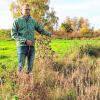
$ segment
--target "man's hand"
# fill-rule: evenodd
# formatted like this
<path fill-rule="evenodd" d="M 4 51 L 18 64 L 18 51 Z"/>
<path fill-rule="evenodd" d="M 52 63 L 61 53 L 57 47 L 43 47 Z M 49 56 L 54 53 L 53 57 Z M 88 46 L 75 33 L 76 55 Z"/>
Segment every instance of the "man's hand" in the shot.
<path fill-rule="evenodd" d="M 30 40 L 26 40 L 26 44 L 29 46 L 32 46 L 33 44 L 34 43 Z"/>

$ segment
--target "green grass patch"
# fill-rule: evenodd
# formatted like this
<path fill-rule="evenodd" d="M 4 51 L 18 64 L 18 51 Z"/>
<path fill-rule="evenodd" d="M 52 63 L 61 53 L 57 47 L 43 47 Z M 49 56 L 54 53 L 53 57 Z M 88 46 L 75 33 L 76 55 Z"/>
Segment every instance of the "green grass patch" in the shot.
<path fill-rule="evenodd" d="M 72 53 L 76 50 L 82 45 L 88 44 L 95 45 L 100 45 L 100 41 L 98 40 L 70 40 L 58 39 L 54 39 L 56 40 L 52 40 L 51 45 L 52 50 L 59 54 L 61 58 L 62 57 L 66 55 L 64 54 L 68 55 L 66 54 L 71 54 Z"/>
<path fill-rule="evenodd" d="M 55 51 L 61 58 L 65 56 L 66 55 L 68 55 L 72 53 L 80 47 L 81 45 L 85 44 L 100 45 L 100 41 L 98 40 L 71 40 L 57 39 L 53 39 L 50 44 L 53 51 Z M 15 41 L 11 40 L 0 40 L 0 65 L 3 65 L 1 64 L 8 66 L 13 66 L 17 64 L 17 50 Z"/>

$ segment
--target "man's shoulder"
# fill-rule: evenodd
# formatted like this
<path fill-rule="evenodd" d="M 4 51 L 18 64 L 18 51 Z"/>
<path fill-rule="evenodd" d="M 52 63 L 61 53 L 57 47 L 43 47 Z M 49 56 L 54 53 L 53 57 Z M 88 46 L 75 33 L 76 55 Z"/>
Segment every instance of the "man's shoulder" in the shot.
<path fill-rule="evenodd" d="M 18 22 L 23 21 L 24 17 L 23 19 L 23 16 L 21 16 L 16 18 L 15 17 L 14 22 Z M 37 19 L 34 19 L 31 15 L 29 19 L 34 23 L 38 22 L 35 20 Z"/>
<path fill-rule="evenodd" d="M 23 16 L 19 16 L 16 20 L 23 20 Z"/>
<path fill-rule="evenodd" d="M 37 22 L 38 21 L 31 16 L 30 18 L 32 23 L 36 24 Z"/>
<path fill-rule="evenodd" d="M 14 22 L 20 21 L 22 18 L 23 17 L 18 17 L 14 19 Z"/>
<path fill-rule="evenodd" d="M 36 19 L 35 19 L 31 16 L 30 15 L 30 19 L 36 22 Z"/>

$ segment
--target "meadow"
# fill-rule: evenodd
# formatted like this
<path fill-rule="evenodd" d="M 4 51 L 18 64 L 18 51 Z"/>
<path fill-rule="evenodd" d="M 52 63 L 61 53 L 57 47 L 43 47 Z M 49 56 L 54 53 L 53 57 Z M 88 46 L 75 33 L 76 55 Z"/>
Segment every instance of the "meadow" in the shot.
<path fill-rule="evenodd" d="M 44 38 L 44 41 L 43 38 L 41 43 L 41 40 L 36 42 L 36 57 L 33 72 L 34 73 L 30 76 L 25 75 L 27 74 L 22 74 L 19 78 L 17 75 L 17 54 L 16 43 L 14 40 L 10 39 L 1 39 L 0 42 L 0 100 L 52 100 L 99 100 L 100 98 L 100 78 L 99 80 L 100 72 L 100 40 L 98 39 L 87 39 L 89 40 L 84 39 L 80 40 L 76 39 L 71 40 L 63 39 L 52 39 L 48 40 Z M 48 43 L 45 42 L 47 41 Z"/>
<path fill-rule="evenodd" d="M 100 40 L 95 40 L 97 39 L 93 40 L 89 39 L 91 40 L 76 40 L 78 39 L 74 40 L 59 39 L 52 39 L 50 45 L 53 51 L 55 51 L 59 56 L 60 57 L 64 57 L 65 55 L 69 55 L 75 51 L 82 45 L 88 44 L 92 45 L 96 46 L 94 45 L 98 45 L 100 44 Z M 17 60 L 17 53 L 16 42 L 13 40 L 10 39 L 6 40 L 0 40 L 0 63 L 4 63 L 5 65 L 5 62 L 10 64 L 10 63 L 15 64 L 16 64 Z"/>

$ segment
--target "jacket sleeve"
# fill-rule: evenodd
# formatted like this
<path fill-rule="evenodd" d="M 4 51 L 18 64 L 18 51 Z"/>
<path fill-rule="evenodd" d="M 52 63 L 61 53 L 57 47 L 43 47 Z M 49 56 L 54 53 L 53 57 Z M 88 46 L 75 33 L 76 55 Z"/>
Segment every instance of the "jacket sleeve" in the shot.
<path fill-rule="evenodd" d="M 21 43 L 25 43 L 26 41 L 26 39 L 19 34 L 18 29 L 18 23 L 16 19 L 13 23 L 11 30 L 11 37 L 17 41 L 19 41 Z"/>
<path fill-rule="evenodd" d="M 51 37 L 52 33 L 47 31 L 47 30 L 44 29 L 42 25 L 37 22 L 35 24 L 35 30 L 41 34 Z"/>

